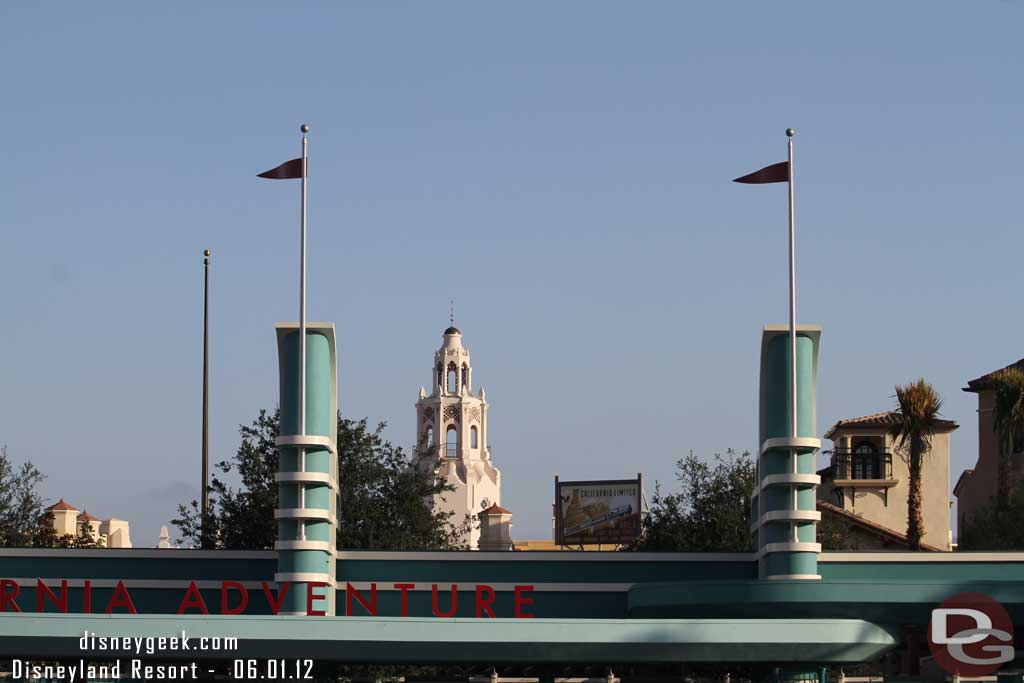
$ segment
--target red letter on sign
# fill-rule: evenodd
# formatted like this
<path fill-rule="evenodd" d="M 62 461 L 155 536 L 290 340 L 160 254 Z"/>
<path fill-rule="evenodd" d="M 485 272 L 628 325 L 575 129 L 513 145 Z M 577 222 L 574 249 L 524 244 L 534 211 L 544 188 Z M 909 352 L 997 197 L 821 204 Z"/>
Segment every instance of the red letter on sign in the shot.
<path fill-rule="evenodd" d="M 396 583 L 393 587 L 401 591 L 401 612 L 400 616 L 404 617 L 408 616 L 408 591 L 414 588 L 416 584 L 406 583 Z"/>
<path fill-rule="evenodd" d="M 119 606 L 128 608 L 129 613 L 137 615 L 137 611 L 123 582 L 123 580 L 119 580 L 112 596 L 105 609 L 105 614 L 111 614 L 114 608 Z"/>
<path fill-rule="evenodd" d="M 202 614 L 209 614 L 209 611 L 195 581 L 191 581 L 184 597 L 176 613 L 179 614 L 184 614 L 185 610 L 190 607 L 199 607 Z"/>
<path fill-rule="evenodd" d="M 313 608 L 314 600 L 327 600 L 327 595 L 314 595 L 314 588 L 328 586 L 328 584 L 323 582 L 311 582 L 306 584 L 307 588 L 306 605 L 306 612 L 307 616 L 326 616 L 325 610 L 317 610 Z"/>
<path fill-rule="evenodd" d="M 44 612 L 44 597 L 48 596 L 55 604 L 61 613 L 67 613 L 68 609 L 68 584 L 67 580 L 61 580 L 61 595 L 60 600 L 41 579 L 37 579 L 37 612 L 41 613 Z"/>
<path fill-rule="evenodd" d="M 535 588 L 531 585 L 516 585 L 514 588 L 514 618 L 533 618 L 534 614 L 529 614 L 522 611 L 522 606 L 533 604 L 533 598 L 526 598 L 521 594 L 527 591 L 532 592 Z"/>
<path fill-rule="evenodd" d="M 456 614 L 457 608 L 457 584 L 452 583 L 451 586 L 451 609 L 446 613 L 440 613 L 438 603 L 438 584 L 432 584 L 432 609 L 434 616 L 444 618 L 452 617 Z"/>
<path fill-rule="evenodd" d="M 491 606 L 495 599 L 495 592 L 493 588 L 487 585 L 477 585 L 476 590 L 476 617 L 480 619 L 485 612 L 490 619 L 496 617 Z"/>
<path fill-rule="evenodd" d="M 371 583 L 371 593 L 370 602 L 368 603 L 362 594 L 350 583 L 346 582 L 346 616 L 352 616 L 352 612 L 353 598 L 360 603 L 370 616 L 377 616 L 377 594 L 376 583 Z"/>
<path fill-rule="evenodd" d="M 0 612 L 4 612 L 8 611 L 8 602 L 14 612 L 21 612 L 20 607 L 16 604 L 15 599 L 20 591 L 20 587 L 14 580 L 8 579 L 2 579 L 0 582 Z M 12 592 L 8 593 L 9 586 L 13 588 Z"/>
<path fill-rule="evenodd" d="M 263 590 L 271 609 L 272 615 L 277 615 L 290 586 L 290 582 L 284 582 L 279 590 L 277 602 L 274 600 L 269 588 L 267 582 L 261 582 Z"/>
<path fill-rule="evenodd" d="M 246 608 L 249 598 L 247 590 L 241 583 L 234 581 L 222 581 L 221 590 L 221 614 L 228 615 L 241 614 Z M 241 602 L 237 608 L 228 608 L 228 591 L 233 588 L 237 590 L 241 593 Z"/>

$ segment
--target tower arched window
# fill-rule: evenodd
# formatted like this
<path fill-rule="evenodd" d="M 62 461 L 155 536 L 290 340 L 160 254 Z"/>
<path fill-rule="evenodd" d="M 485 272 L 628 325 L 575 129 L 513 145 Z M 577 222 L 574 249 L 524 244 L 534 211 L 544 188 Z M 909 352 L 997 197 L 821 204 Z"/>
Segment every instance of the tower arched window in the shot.
<path fill-rule="evenodd" d="M 852 460 L 852 479 L 880 479 L 879 454 L 875 444 L 869 441 L 861 441 L 855 445 Z"/>
<path fill-rule="evenodd" d="M 428 427 L 425 433 L 424 440 L 425 445 L 429 447 L 435 445 L 433 429 L 432 427 Z"/>
<path fill-rule="evenodd" d="M 449 425 L 446 431 L 446 457 L 451 458 L 457 458 L 458 454 L 458 437 L 456 427 L 453 425 Z"/>
<path fill-rule="evenodd" d="M 470 388 L 469 385 L 469 369 L 467 364 L 463 362 L 462 367 L 461 384 L 465 391 L 468 392 Z"/>
<path fill-rule="evenodd" d="M 478 447 L 478 431 L 475 425 L 471 427 L 470 434 L 470 447 L 474 449 Z"/>
<path fill-rule="evenodd" d="M 447 389 L 449 393 L 456 393 L 458 388 L 458 366 L 453 362 L 449 362 L 447 370 Z"/>

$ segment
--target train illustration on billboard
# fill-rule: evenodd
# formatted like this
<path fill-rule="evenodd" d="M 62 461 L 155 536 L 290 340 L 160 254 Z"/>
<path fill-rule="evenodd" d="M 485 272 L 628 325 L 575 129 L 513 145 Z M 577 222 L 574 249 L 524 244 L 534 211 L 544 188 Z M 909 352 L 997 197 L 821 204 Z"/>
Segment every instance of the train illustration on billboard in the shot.
<path fill-rule="evenodd" d="M 637 540 L 641 530 L 642 488 L 642 475 L 638 475 L 636 479 L 587 481 L 561 481 L 556 477 L 555 529 L 556 543 L 563 546 L 584 545 L 625 545 Z"/>

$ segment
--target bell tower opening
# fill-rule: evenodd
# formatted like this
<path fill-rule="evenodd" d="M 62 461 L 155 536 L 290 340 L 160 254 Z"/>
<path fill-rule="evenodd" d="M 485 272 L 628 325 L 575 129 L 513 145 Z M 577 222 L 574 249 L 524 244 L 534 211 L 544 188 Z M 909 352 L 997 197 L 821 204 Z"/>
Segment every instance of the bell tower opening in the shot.
<path fill-rule="evenodd" d="M 453 394 L 458 392 L 458 374 L 456 365 L 453 361 L 448 363 L 447 382 L 447 393 Z"/>
<path fill-rule="evenodd" d="M 452 459 L 457 458 L 459 454 L 458 451 L 458 436 L 456 428 L 454 425 L 449 425 L 446 432 L 446 457 Z"/>

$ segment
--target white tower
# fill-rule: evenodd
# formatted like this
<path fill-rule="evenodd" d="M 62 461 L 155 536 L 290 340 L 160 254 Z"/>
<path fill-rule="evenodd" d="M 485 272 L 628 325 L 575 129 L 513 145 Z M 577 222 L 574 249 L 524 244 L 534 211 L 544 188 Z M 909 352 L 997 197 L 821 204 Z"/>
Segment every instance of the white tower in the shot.
<path fill-rule="evenodd" d="M 491 463 L 487 440 L 487 405 L 483 388 L 474 396 L 472 392 L 472 370 L 469 351 L 462 346 L 460 331 L 453 326 L 444 331 L 442 347 L 435 352 L 431 394 L 421 388 L 417 404 L 417 436 L 422 468 L 433 468 L 436 477 L 454 488 L 433 500 L 434 510 L 454 513 L 449 520 L 458 527 L 468 517 L 475 527 L 464 540 L 471 549 L 476 549 L 480 535 L 477 514 L 495 504 L 500 504 L 500 472 Z"/>

